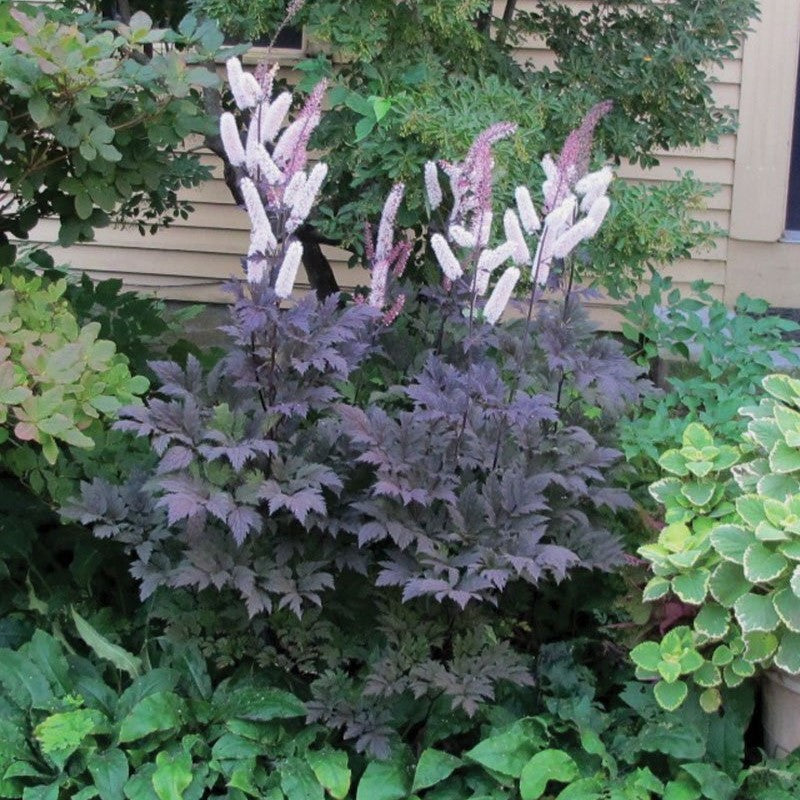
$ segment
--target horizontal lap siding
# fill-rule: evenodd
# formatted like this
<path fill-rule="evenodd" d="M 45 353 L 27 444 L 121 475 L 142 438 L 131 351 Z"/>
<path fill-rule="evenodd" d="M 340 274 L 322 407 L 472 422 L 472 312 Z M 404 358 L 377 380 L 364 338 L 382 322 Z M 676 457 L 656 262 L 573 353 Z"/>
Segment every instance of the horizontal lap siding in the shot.
<path fill-rule="evenodd" d="M 239 257 L 247 249 L 247 215 L 235 206 L 221 177 L 220 164 L 214 156 L 202 157 L 214 170 L 214 178 L 181 194 L 196 207 L 188 220 L 181 220 L 154 236 L 141 237 L 135 229 L 107 229 L 98 231 L 96 243 L 55 250 L 56 258 L 88 270 L 96 277 L 119 276 L 130 287 L 152 291 L 165 298 L 218 303 L 226 298 L 220 284 L 231 276 L 240 274 Z M 619 171 L 620 177 L 644 183 L 674 179 L 678 173 L 691 171 L 701 180 L 716 187 L 707 209 L 697 215 L 725 229 L 729 228 L 736 142 L 735 135 L 725 135 L 717 142 L 698 148 L 681 148 L 669 153 L 659 153 L 660 165 L 647 171 L 624 163 Z M 693 254 L 693 258 L 673 264 L 667 271 L 682 288 L 699 278 L 709 281 L 716 297 L 724 293 L 727 240 L 720 239 L 708 250 Z M 712 88 L 717 106 L 738 109 L 742 62 L 738 58 L 708 69 L 714 81 Z M 347 287 L 365 283 L 367 276 L 363 269 L 349 270 L 346 265 L 347 253 L 328 249 L 340 285 Z M 554 59 L 541 42 L 530 41 L 518 49 L 519 59 L 537 66 L 552 66 Z M 595 301 L 595 315 L 601 324 L 616 328 L 615 302 Z M 42 222 L 34 232 L 34 240 L 53 242 L 56 232 L 55 222 Z M 536 5 L 532 0 L 521 0 L 517 7 L 529 11 Z M 575 2 L 574 6 L 590 6 L 588 2 Z M 496 1 L 496 11 L 505 4 Z"/>

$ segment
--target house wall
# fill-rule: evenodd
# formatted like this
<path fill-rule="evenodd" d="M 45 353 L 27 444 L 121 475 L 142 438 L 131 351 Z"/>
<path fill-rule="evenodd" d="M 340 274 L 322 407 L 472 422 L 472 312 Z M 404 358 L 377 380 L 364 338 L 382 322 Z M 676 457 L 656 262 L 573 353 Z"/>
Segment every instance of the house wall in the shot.
<path fill-rule="evenodd" d="M 718 239 L 713 247 L 665 268 L 681 287 L 700 277 L 712 283 L 712 293 L 732 302 L 741 290 L 782 304 L 800 306 L 800 280 L 793 277 L 800 245 L 782 242 L 797 60 L 800 32 L 800 0 L 763 0 L 762 20 L 736 57 L 711 70 L 716 104 L 740 111 L 739 134 L 723 136 L 719 142 L 694 149 L 679 149 L 659 154 L 660 166 L 645 171 L 624 163 L 619 173 L 622 178 L 648 182 L 674 179 L 678 172 L 690 171 L 716 189 L 702 216 L 732 235 Z M 55 250 L 56 258 L 85 269 L 98 278 L 121 277 L 129 287 L 149 291 L 168 299 L 213 302 L 226 300 L 220 286 L 229 276 L 239 274 L 239 257 L 247 248 L 247 216 L 233 205 L 215 156 L 204 156 L 214 168 L 214 179 L 183 194 L 195 205 L 195 213 L 154 236 L 141 237 L 135 229 L 107 229 L 98 231 L 96 243 Z M 329 250 L 340 285 L 349 287 L 366 281 L 365 271 L 347 269 L 345 252 Z M 553 63 L 553 56 L 541 41 L 531 40 L 518 50 L 518 59 L 540 66 Z M 612 302 L 597 301 L 594 314 L 605 327 L 616 327 L 617 320 Z M 35 238 L 45 243 L 55 238 L 57 224 L 45 220 L 35 231 Z M 281 61 L 288 70 L 297 54 L 281 53 Z M 535 0 L 520 0 L 520 9 L 535 7 Z M 577 0 L 573 6 L 590 5 L 586 0 Z"/>

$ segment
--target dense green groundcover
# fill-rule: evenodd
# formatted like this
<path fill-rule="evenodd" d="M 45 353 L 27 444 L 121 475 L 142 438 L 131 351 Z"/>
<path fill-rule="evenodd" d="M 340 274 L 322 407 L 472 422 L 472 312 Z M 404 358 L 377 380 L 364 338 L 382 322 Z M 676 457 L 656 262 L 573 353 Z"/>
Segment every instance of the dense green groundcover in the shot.
<path fill-rule="evenodd" d="M 656 3 L 570 14 L 558 3 L 544 3 L 489 27 L 482 1 L 356 3 L 348 16 L 334 0 L 291 3 L 310 33 L 346 60 L 335 77 L 327 55 L 305 61 L 296 103 L 268 70 L 251 80 L 229 63 L 234 112 L 215 120 L 232 99 L 203 64 L 223 43 L 216 24 L 189 16 L 174 33 L 156 29 L 142 13 L 121 24 L 57 9 L 0 10 L 0 153 L 16 203 L 5 207 L 0 237 L 22 237 L 42 215 L 60 216 L 62 243 L 84 239 L 119 214 L 147 227 L 187 211 L 174 192 L 205 174 L 196 154 L 176 150 L 186 134 L 203 134 L 227 159 L 226 176 L 247 209 L 254 230 L 221 351 L 205 352 L 178 337 L 180 322 L 157 302 L 57 270 L 45 253 L 4 243 L 0 289 L 0 796 L 28 800 L 324 800 L 703 800 L 791 800 L 800 794 L 800 761 L 768 761 L 761 750 L 758 677 L 769 666 L 800 673 L 800 399 L 793 323 L 768 315 L 767 304 L 744 297 L 729 311 L 699 284 L 685 297 L 656 274 L 647 293 L 627 300 L 622 337 L 600 336 L 586 317 L 578 277 L 622 294 L 645 265 L 676 257 L 709 235 L 686 217 L 703 192 L 690 180 L 652 191 L 615 182 L 605 163 L 623 154 L 651 164 L 654 149 L 712 138 L 729 123 L 711 107 L 702 64 L 730 53 L 754 6 L 746 0 Z M 321 231 L 345 242 L 370 268 L 370 285 L 351 296 L 291 296 L 301 252 Z M 275 33 L 285 3 L 194 2 L 232 32 L 239 12 L 252 32 Z M 510 57 L 509 46 L 525 31 L 542 34 L 559 57 L 560 72 L 521 70 Z M 306 168 L 310 148 L 327 146 L 328 165 Z M 331 112 L 320 119 L 322 75 L 328 75 Z M 514 288 L 518 314 L 500 318 Z M 42 55 L 55 46 L 65 57 L 55 65 Z"/>

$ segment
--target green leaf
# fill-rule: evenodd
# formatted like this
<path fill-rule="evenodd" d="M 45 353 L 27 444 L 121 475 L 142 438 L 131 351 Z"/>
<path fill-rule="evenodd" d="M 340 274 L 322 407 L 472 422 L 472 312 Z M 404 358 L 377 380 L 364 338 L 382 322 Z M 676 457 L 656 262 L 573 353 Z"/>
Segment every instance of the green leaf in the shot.
<path fill-rule="evenodd" d="M 770 468 L 775 472 L 779 474 L 787 474 L 800 470 L 800 450 L 791 447 L 783 441 L 779 441 L 774 446 L 770 452 L 769 459 Z"/>
<path fill-rule="evenodd" d="M 464 763 L 460 759 L 450 754 L 432 748 L 428 748 L 421 753 L 415 772 L 411 792 L 415 793 L 423 789 L 434 786 L 447 778 Z"/>
<path fill-rule="evenodd" d="M 777 648 L 778 644 L 778 640 L 774 633 L 766 632 L 751 632 L 743 634 L 743 639 L 745 643 L 745 648 L 744 655 L 747 660 L 753 663 L 759 663 L 765 661 L 773 655 Z"/>
<path fill-rule="evenodd" d="M 306 705 L 291 693 L 276 689 L 262 689 L 252 686 L 243 686 L 233 690 L 228 694 L 215 698 L 215 704 L 218 708 L 219 715 L 224 719 L 235 717 L 256 721 L 269 721 L 275 719 L 287 719 L 306 715 Z"/>
<path fill-rule="evenodd" d="M 522 770 L 520 780 L 519 789 L 522 800 L 538 800 L 543 794 L 549 782 L 569 783 L 579 777 L 579 772 L 575 761 L 565 752 L 555 749 L 545 749 L 532 757 Z"/>
<path fill-rule="evenodd" d="M 788 587 L 777 592 L 773 599 L 775 609 L 784 625 L 791 631 L 795 633 L 800 633 L 800 598 Z"/>
<path fill-rule="evenodd" d="M 694 625 L 695 630 L 707 637 L 711 641 L 723 638 L 728 630 L 730 622 L 729 613 L 727 609 L 713 602 L 705 603 L 695 618 Z"/>
<path fill-rule="evenodd" d="M 670 590 L 670 581 L 665 578 L 659 576 L 655 576 L 647 583 L 643 590 L 642 597 L 643 601 L 650 602 L 663 598 Z"/>
<path fill-rule="evenodd" d="M 779 577 L 788 567 L 789 563 L 785 557 L 779 553 L 771 551 L 762 542 L 756 542 L 748 546 L 744 554 L 743 562 L 745 577 L 753 583 L 770 583 Z"/>
<path fill-rule="evenodd" d="M 173 730 L 179 728 L 182 724 L 185 707 L 184 701 L 177 695 L 171 692 L 156 692 L 138 702 L 120 724 L 119 737 L 119 742 L 127 742 L 136 740 L 157 731 Z"/>
<path fill-rule="evenodd" d="M 679 477 L 683 477 L 689 474 L 686 464 L 686 460 L 679 450 L 672 449 L 665 452 L 658 460 L 659 465 L 666 471 Z"/>
<path fill-rule="evenodd" d="M 800 675 L 800 634 L 787 632 L 782 635 L 780 645 L 774 659 L 774 662 L 776 666 L 793 675 Z"/>
<path fill-rule="evenodd" d="M 755 540 L 754 534 L 739 526 L 728 523 L 715 527 L 710 536 L 712 546 L 726 560 L 739 564 L 743 564 L 745 551 Z"/>
<path fill-rule="evenodd" d="M 800 393 L 800 382 L 785 375 L 775 374 L 765 377 L 762 381 L 762 386 L 772 396 L 790 405 L 797 406 Z"/>
<path fill-rule="evenodd" d="M 727 561 L 720 564 L 712 573 L 709 583 L 709 592 L 723 607 L 730 608 L 737 599 L 749 591 L 751 584 L 745 577 L 743 570 L 739 565 Z"/>
<path fill-rule="evenodd" d="M 163 751 L 159 752 L 156 757 L 156 769 L 152 776 L 152 784 L 159 800 L 183 800 L 185 791 L 192 782 L 193 778 L 191 754 L 182 750 L 174 754 Z"/>
<path fill-rule="evenodd" d="M 87 765 L 101 800 L 118 800 L 123 797 L 123 788 L 129 777 L 129 770 L 127 758 L 121 750 L 114 748 L 101 753 L 92 753 L 87 760 Z"/>
<path fill-rule="evenodd" d="M 39 742 L 41 750 L 62 770 L 67 760 L 81 745 L 85 738 L 93 733 L 103 721 L 103 716 L 98 711 L 91 709 L 78 709 L 70 711 L 54 714 L 48 717 L 34 729 L 34 735 Z"/>
<path fill-rule="evenodd" d="M 562 790 L 557 796 L 556 800 L 596 800 L 604 795 L 604 786 L 607 781 L 593 777 L 579 779 Z"/>
<path fill-rule="evenodd" d="M 368 764 L 359 782 L 355 800 L 405 800 L 409 792 L 409 783 L 407 770 L 404 765 L 396 761 L 377 762 L 373 761 Z"/>
<path fill-rule="evenodd" d="M 668 711 L 674 711 L 682 705 L 688 694 L 688 687 L 684 681 L 680 680 L 670 683 L 659 681 L 654 688 L 654 693 L 656 700 L 661 707 Z"/>
<path fill-rule="evenodd" d="M 376 125 L 376 120 L 370 117 L 366 117 L 359 120 L 355 127 L 355 135 L 356 133 L 355 143 L 359 143 L 369 136 L 370 133 L 372 132 Z"/>
<path fill-rule="evenodd" d="M 719 709 L 722 700 L 720 692 L 716 687 L 709 687 L 702 692 L 699 697 L 699 702 L 702 709 L 707 713 L 711 713 L 715 712 Z"/>
<path fill-rule="evenodd" d="M 134 679 L 139 676 L 142 666 L 141 660 L 127 651 L 111 642 L 101 634 L 72 608 L 71 612 L 79 635 L 99 658 L 110 661 L 114 666 L 130 675 Z"/>
<path fill-rule="evenodd" d="M 700 668 L 693 673 L 693 681 L 699 686 L 708 688 L 719 685 L 721 681 L 721 676 L 718 668 L 711 662 L 705 661 Z"/>
<path fill-rule="evenodd" d="M 704 448 L 713 446 L 713 438 L 708 429 L 699 423 L 690 423 L 684 431 L 682 438 L 682 443 L 684 448 L 693 447 L 700 451 Z"/>
<path fill-rule="evenodd" d="M 706 597 L 708 584 L 710 577 L 709 572 L 705 569 L 696 569 L 689 572 L 676 576 L 672 581 L 672 590 L 683 602 L 695 605 L 700 605 Z"/>
<path fill-rule="evenodd" d="M 706 482 L 696 481 L 692 481 L 684 484 L 681 489 L 681 493 L 689 502 L 695 506 L 700 507 L 706 506 L 711 500 L 714 494 L 717 484 L 712 481 Z"/>
<path fill-rule="evenodd" d="M 343 800 L 349 792 L 351 783 L 351 771 L 348 765 L 348 757 L 346 752 L 329 748 L 318 751 L 309 751 L 306 756 L 308 763 L 322 787 L 336 800 Z M 423 758 L 428 750 L 422 753 Z"/>
<path fill-rule="evenodd" d="M 630 652 L 630 656 L 635 664 L 643 669 L 653 672 L 657 671 L 658 666 L 662 659 L 660 647 L 657 642 L 647 641 L 639 644 Z"/>
<path fill-rule="evenodd" d="M 734 605 L 734 613 L 739 624 L 744 632 L 759 631 L 770 632 L 776 629 L 780 621 L 774 607 L 771 595 L 760 595 L 749 593 L 739 598 Z"/>
<path fill-rule="evenodd" d="M 701 797 L 701 790 L 693 780 L 685 778 L 671 781 L 666 784 L 663 796 L 663 800 L 699 800 Z"/>
<path fill-rule="evenodd" d="M 476 762 L 490 770 L 518 779 L 523 768 L 533 755 L 540 750 L 545 743 L 544 730 L 541 722 L 534 718 L 523 718 L 501 733 L 489 737 L 483 740 L 465 754 L 464 757 Z"/>

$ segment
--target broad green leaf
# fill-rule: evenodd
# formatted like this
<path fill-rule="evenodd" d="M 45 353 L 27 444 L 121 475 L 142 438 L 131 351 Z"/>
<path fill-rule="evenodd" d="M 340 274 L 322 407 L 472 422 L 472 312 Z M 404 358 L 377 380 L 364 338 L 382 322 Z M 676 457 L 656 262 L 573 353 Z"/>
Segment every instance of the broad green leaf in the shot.
<path fill-rule="evenodd" d="M 749 531 L 739 526 L 731 524 L 725 524 L 715 527 L 710 536 L 712 546 L 726 560 L 739 564 L 743 563 L 745 550 L 755 541 L 754 535 Z"/>
<path fill-rule="evenodd" d="M 708 713 L 712 713 L 718 710 L 721 704 L 722 699 L 719 690 L 715 687 L 709 687 L 702 692 L 699 697 L 699 702 L 702 709 Z"/>
<path fill-rule="evenodd" d="M 753 529 L 760 523 L 767 519 L 764 509 L 764 501 L 756 495 L 745 495 L 736 499 L 735 503 L 737 512 L 742 519 Z"/>
<path fill-rule="evenodd" d="M 650 602 L 663 598 L 670 590 L 670 581 L 665 578 L 659 576 L 655 576 L 647 583 L 643 590 L 642 599 L 646 602 Z"/>
<path fill-rule="evenodd" d="M 775 472 L 779 474 L 785 474 L 794 472 L 800 469 L 800 450 L 789 446 L 783 441 L 779 441 L 774 446 L 770 452 L 769 459 L 770 468 Z"/>
<path fill-rule="evenodd" d="M 788 587 L 777 592 L 774 596 L 773 600 L 774 606 L 781 620 L 788 629 L 795 633 L 800 633 L 800 598 Z"/>
<path fill-rule="evenodd" d="M 61 769 L 69 758 L 81 745 L 85 738 L 95 732 L 104 720 L 101 713 L 92 709 L 79 709 L 51 715 L 41 722 L 34 730 L 34 735 L 39 742 L 41 750 Z"/>
<path fill-rule="evenodd" d="M 664 681 L 659 681 L 654 688 L 654 692 L 656 700 L 662 708 L 668 711 L 674 711 L 681 706 L 688 694 L 688 687 L 684 681 L 679 680 L 672 683 L 668 683 Z"/>
<path fill-rule="evenodd" d="M 120 742 L 134 741 L 157 731 L 175 730 L 182 725 L 185 708 L 184 700 L 172 692 L 157 692 L 146 697 L 136 704 L 120 724 L 119 737 Z"/>
<path fill-rule="evenodd" d="M 684 448 L 693 447 L 700 451 L 704 448 L 713 446 L 713 438 L 708 429 L 699 423 L 690 423 L 685 429 L 682 437 L 682 441 Z"/>
<path fill-rule="evenodd" d="M 780 622 L 772 601 L 772 595 L 760 595 L 749 593 L 739 598 L 734 605 L 734 612 L 743 632 L 762 631 L 767 632 L 774 631 Z"/>
<path fill-rule="evenodd" d="M 95 653 L 99 658 L 110 661 L 113 665 L 122 671 L 126 672 L 134 679 L 140 675 L 142 666 L 141 659 L 137 657 L 110 641 L 100 633 L 72 608 L 71 612 L 79 635 L 84 641 Z"/>
<path fill-rule="evenodd" d="M 415 793 L 421 790 L 434 786 L 448 778 L 451 774 L 463 764 L 462 760 L 450 754 L 430 748 L 423 751 L 420 757 L 415 772 L 411 792 Z"/>
<path fill-rule="evenodd" d="M 328 748 L 318 751 L 309 751 L 306 756 L 307 761 L 318 781 L 335 800 L 344 800 L 350 790 L 351 780 L 351 771 L 348 765 L 348 757 L 345 751 Z"/>
<path fill-rule="evenodd" d="M 793 675 L 800 675 L 800 634 L 787 632 L 782 635 L 780 645 L 775 656 L 774 662 L 776 666 Z"/>
<path fill-rule="evenodd" d="M 182 750 L 174 754 L 163 751 L 158 753 L 156 757 L 156 769 L 152 776 L 152 784 L 159 800 L 184 800 L 184 792 L 193 781 L 192 760 L 190 753 Z"/>
<path fill-rule="evenodd" d="M 663 796 L 663 800 L 699 800 L 701 797 L 701 791 L 698 785 L 690 778 L 684 777 L 684 778 L 668 782 L 665 787 Z"/>
<path fill-rule="evenodd" d="M 127 758 L 121 750 L 114 748 L 101 753 L 92 753 L 87 760 L 87 765 L 101 800 L 118 800 L 124 796 L 123 788 L 129 777 L 129 768 Z"/>
<path fill-rule="evenodd" d="M 718 667 L 722 667 L 730 664 L 734 657 L 734 655 L 729 647 L 725 644 L 720 644 L 715 650 L 712 656 L 712 663 Z"/>
<path fill-rule="evenodd" d="M 762 542 L 756 542 L 748 546 L 744 554 L 743 563 L 745 577 L 753 583 L 769 583 L 775 581 L 782 573 L 788 569 L 789 563 L 784 556 L 769 549 Z"/>
<path fill-rule="evenodd" d="M 408 771 L 404 765 L 395 761 L 380 762 L 374 761 L 368 764 L 359 782 L 355 800 L 405 800 L 409 793 L 410 783 Z M 292 797 L 286 800 L 294 800 Z"/>
<path fill-rule="evenodd" d="M 681 489 L 681 494 L 691 503 L 695 506 L 700 507 L 706 506 L 711 500 L 714 494 L 717 484 L 712 481 L 705 482 L 697 481 L 692 481 L 684 484 Z"/>
<path fill-rule="evenodd" d="M 694 605 L 700 605 L 706 597 L 708 584 L 710 577 L 708 570 L 700 568 L 677 576 L 672 580 L 672 590 L 683 602 Z"/>
<path fill-rule="evenodd" d="M 774 633 L 768 632 L 752 632 L 743 634 L 745 645 L 744 657 L 749 661 L 753 663 L 759 663 L 765 661 L 773 655 L 778 645 L 778 640 Z"/>
<path fill-rule="evenodd" d="M 605 782 L 595 777 L 582 778 L 572 783 L 561 791 L 557 796 L 555 800 L 596 800 L 603 796 Z"/>
<path fill-rule="evenodd" d="M 659 662 L 656 670 L 665 682 L 670 683 L 674 683 L 678 679 L 682 672 L 680 664 L 674 661 L 667 661 L 663 660 Z"/>
<path fill-rule="evenodd" d="M 668 450 L 658 460 L 659 465 L 666 471 L 680 477 L 683 477 L 689 474 L 686 465 L 686 460 L 679 450 Z"/>
<path fill-rule="evenodd" d="M 639 644 L 630 652 L 630 656 L 634 664 L 652 672 L 657 671 L 658 666 L 662 659 L 661 655 L 661 651 L 658 643 L 651 641 L 647 641 Z"/>
<path fill-rule="evenodd" d="M 742 567 L 736 564 L 726 561 L 717 566 L 711 576 L 709 583 L 709 592 L 723 607 L 730 608 L 737 599 L 749 591 L 751 584 L 745 577 Z"/>
<path fill-rule="evenodd" d="M 228 693 L 215 698 L 215 703 L 222 718 L 236 717 L 256 721 L 267 721 L 275 719 L 287 719 L 306 715 L 306 705 L 291 693 L 276 689 L 268 688 L 262 689 L 251 686 L 244 686 L 232 690 Z"/>
<path fill-rule="evenodd" d="M 707 637 L 710 640 L 717 640 L 722 638 L 728 631 L 730 620 L 729 613 L 727 609 L 713 602 L 705 603 L 695 618 L 694 625 L 695 630 Z"/>
<path fill-rule="evenodd" d="M 554 781 L 561 783 L 568 783 L 578 778 L 579 774 L 578 768 L 574 760 L 566 752 L 555 749 L 545 749 L 532 757 L 523 769 L 520 778 L 519 790 L 522 800 L 537 800 L 543 795 L 548 783 Z"/>
<path fill-rule="evenodd" d="M 501 733 L 489 737 L 483 740 L 465 754 L 465 758 L 476 762 L 489 769 L 519 779 L 522 769 L 534 754 L 542 749 L 546 741 L 542 724 L 534 718 L 523 718 Z"/>
<path fill-rule="evenodd" d="M 719 685 L 721 681 L 721 676 L 718 668 L 712 662 L 705 661 L 701 667 L 693 673 L 693 681 L 699 686 L 708 688 Z"/>
<path fill-rule="evenodd" d="M 762 386 L 768 393 L 777 399 L 791 405 L 798 406 L 798 396 L 800 396 L 800 382 L 786 375 L 776 374 L 765 377 L 762 381 Z"/>

